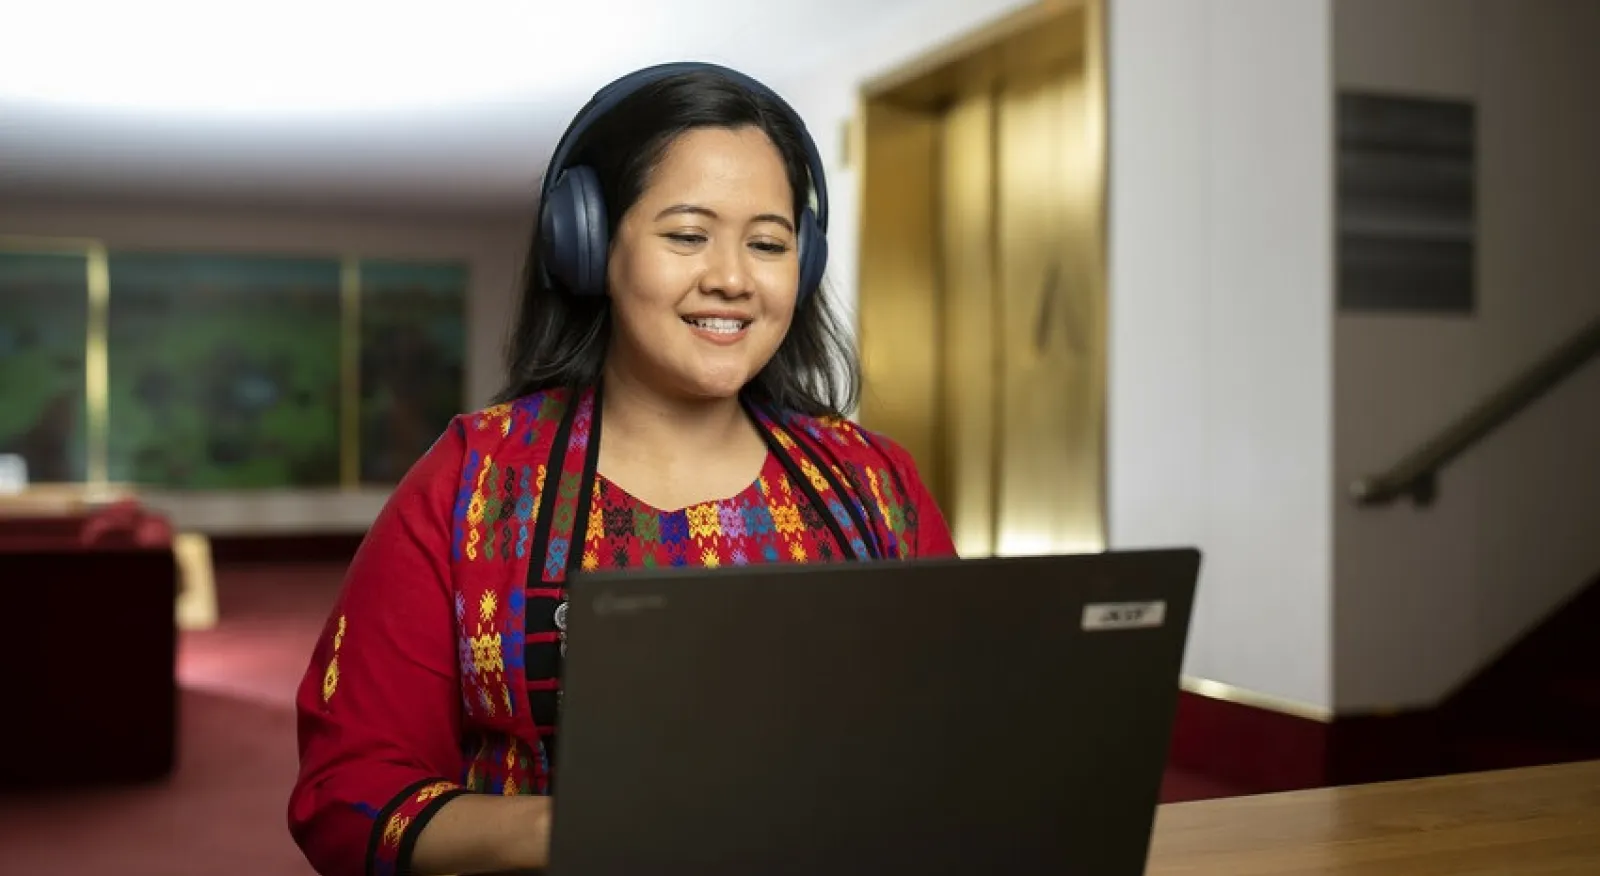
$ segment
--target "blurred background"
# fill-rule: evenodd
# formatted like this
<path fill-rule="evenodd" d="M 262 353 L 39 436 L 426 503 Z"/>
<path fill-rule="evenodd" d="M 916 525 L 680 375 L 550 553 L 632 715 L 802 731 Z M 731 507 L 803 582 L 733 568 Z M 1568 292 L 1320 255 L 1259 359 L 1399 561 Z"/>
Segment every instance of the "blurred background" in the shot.
<path fill-rule="evenodd" d="M 390 489 L 455 414 L 483 407 L 496 389 L 544 162 L 571 115 L 610 78 L 658 60 L 716 60 L 766 80 L 803 114 L 828 163 L 832 211 L 828 289 L 851 313 L 868 380 L 859 418 L 912 450 L 968 557 L 1196 544 L 1206 553 L 1164 798 L 1173 801 L 1600 757 L 1600 462 L 1600 55 L 1600 2 L 1588 0 L 828 0 L 770 6 L 728 0 L 414 3 L 286 0 L 263 6 L 151 1 L 3 4 L 0 59 L 0 578 L 11 601 L 0 660 L 16 742 L 0 751 L 0 871 L 36 874 L 309 874 L 286 832 L 283 812 L 296 761 L 291 697 L 350 555 Z"/>

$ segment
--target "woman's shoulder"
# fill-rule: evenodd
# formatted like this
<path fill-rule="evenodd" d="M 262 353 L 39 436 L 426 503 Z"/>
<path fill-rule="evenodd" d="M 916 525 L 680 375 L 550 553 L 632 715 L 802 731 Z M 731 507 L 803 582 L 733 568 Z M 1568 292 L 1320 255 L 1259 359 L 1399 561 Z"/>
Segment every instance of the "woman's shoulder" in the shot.
<path fill-rule="evenodd" d="M 870 485 L 871 494 L 880 504 L 896 539 L 903 547 L 901 556 L 955 556 L 956 552 L 944 516 L 920 474 L 911 452 L 888 435 L 867 428 L 849 418 L 791 415 L 784 420 L 787 428 L 828 449 L 832 456 L 858 469 Z"/>
<path fill-rule="evenodd" d="M 576 393 L 566 389 L 548 389 L 531 393 L 513 400 L 488 406 L 478 410 L 457 415 L 450 424 L 449 431 L 462 444 L 465 451 L 482 454 L 493 453 L 503 457 L 517 457 L 549 447 Z"/>
<path fill-rule="evenodd" d="M 886 465 L 903 475 L 915 475 L 916 467 L 911 456 L 902 445 L 886 434 L 870 429 L 853 419 L 831 415 L 816 416 L 796 413 L 785 415 L 783 424 L 790 430 L 797 431 L 822 444 L 837 455 L 858 463 Z"/>

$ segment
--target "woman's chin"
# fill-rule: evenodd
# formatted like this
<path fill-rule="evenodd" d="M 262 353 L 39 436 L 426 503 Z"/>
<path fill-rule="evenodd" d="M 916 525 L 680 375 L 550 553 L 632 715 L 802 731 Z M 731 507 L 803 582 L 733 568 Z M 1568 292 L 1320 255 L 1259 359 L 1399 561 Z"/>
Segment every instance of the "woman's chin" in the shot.
<path fill-rule="evenodd" d="M 756 374 L 747 368 L 740 366 L 723 365 L 718 367 L 701 367 L 681 372 L 673 382 L 682 394 L 690 398 L 706 401 L 734 400 Z"/>
<path fill-rule="evenodd" d="M 694 398 L 706 401 L 720 401 L 736 399 L 749 382 L 741 376 L 739 379 L 705 379 L 697 381 L 686 387 L 690 396 Z"/>
<path fill-rule="evenodd" d="M 711 402 L 737 399 L 746 386 L 757 376 L 764 361 L 748 355 L 735 355 L 736 350 L 720 350 L 708 355 L 703 353 L 665 356 L 641 357 L 635 367 L 626 369 L 631 377 L 627 382 L 650 388 L 655 393 L 682 401 Z"/>

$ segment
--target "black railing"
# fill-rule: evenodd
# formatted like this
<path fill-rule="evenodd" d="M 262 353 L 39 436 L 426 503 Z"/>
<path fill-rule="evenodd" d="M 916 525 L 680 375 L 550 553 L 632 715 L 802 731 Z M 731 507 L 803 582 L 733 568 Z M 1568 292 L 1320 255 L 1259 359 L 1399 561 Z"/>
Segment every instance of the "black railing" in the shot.
<path fill-rule="evenodd" d="M 1352 495 L 1357 504 L 1371 506 L 1388 504 L 1402 498 L 1410 498 L 1417 505 L 1429 505 L 1436 495 L 1438 473 L 1501 425 L 1528 407 L 1600 354 L 1600 320 L 1599 318 L 1522 374 L 1384 472 L 1358 480 L 1351 485 Z"/>

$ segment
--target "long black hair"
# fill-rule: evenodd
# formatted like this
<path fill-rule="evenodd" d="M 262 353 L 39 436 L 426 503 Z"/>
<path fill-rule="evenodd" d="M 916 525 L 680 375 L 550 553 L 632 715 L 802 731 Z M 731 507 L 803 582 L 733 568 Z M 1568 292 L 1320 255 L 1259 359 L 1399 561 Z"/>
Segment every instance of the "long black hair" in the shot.
<path fill-rule="evenodd" d="M 809 200 L 811 182 L 800 132 L 781 106 L 714 71 L 694 71 L 666 77 L 630 95 L 589 127 L 572 152 L 571 164 L 592 167 L 599 181 L 613 241 L 622 215 L 638 200 L 668 147 L 681 135 L 696 128 L 760 128 L 774 144 L 783 160 L 794 199 L 795 216 Z M 571 295 L 541 270 L 539 229 L 536 221 L 526 266 L 519 317 L 507 349 L 507 381 L 496 400 L 503 403 L 545 389 L 589 387 L 599 382 L 611 331 L 609 298 L 586 299 Z M 772 359 L 743 390 L 748 401 L 786 411 L 843 417 L 854 408 L 859 396 L 860 368 L 856 350 L 829 296 L 819 289 L 799 300 L 789 329 Z"/>

